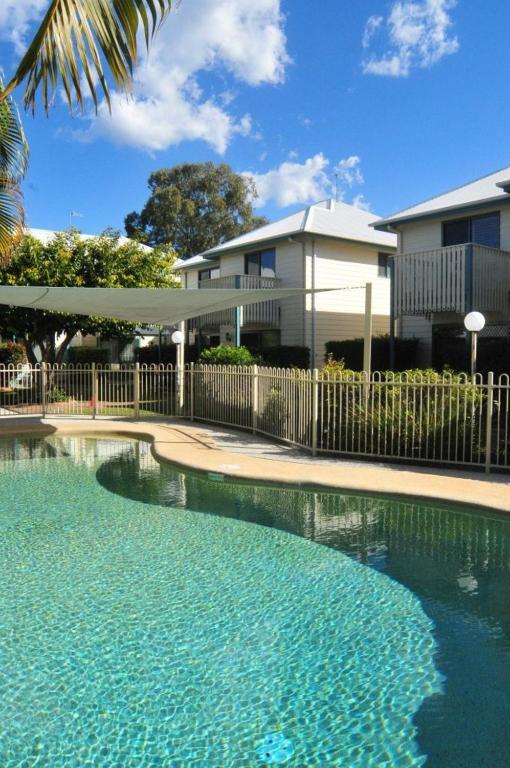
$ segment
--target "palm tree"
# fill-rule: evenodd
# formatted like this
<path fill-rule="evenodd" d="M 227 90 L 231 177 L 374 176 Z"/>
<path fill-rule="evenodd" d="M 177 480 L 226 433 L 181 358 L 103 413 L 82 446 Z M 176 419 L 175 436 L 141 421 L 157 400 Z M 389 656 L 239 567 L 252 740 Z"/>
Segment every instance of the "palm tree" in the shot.
<path fill-rule="evenodd" d="M 172 0 L 52 0 L 42 22 L 11 80 L 4 86 L 0 81 L 0 256 L 5 256 L 23 227 L 23 208 L 19 185 L 26 170 L 28 159 L 28 148 L 19 117 L 10 94 L 25 81 L 24 107 L 35 112 L 36 100 L 39 93 L 44 110 L 48 112 L 58 86 L 62 85 L 70 110 L 76 105 L 82 110 L 84 106 L 84 91 L 90 95 L 97 111 L 99 89 L 110 108 L 110 97 L 107 77 L 108 73 L 119 91 L 130 92 L 133 70 L 138 58 L 139 37 L 141 30 L 147 47 L 171 8 Z"/>

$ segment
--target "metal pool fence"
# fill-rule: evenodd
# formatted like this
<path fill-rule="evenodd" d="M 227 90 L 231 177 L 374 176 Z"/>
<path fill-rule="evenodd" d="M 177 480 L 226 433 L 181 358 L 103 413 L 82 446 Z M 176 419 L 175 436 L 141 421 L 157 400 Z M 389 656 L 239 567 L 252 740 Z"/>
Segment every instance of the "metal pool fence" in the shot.
<path fill-rule="evenodd" d="M 157 417 L 180 417 L 244 429 L 269 436 L 309 450 L 313 453 L 409 462 L 482 467 L 488 470 L 510 470 L 510 375 L 469 378 L 459 374 L 438 374 L 428 371 L 403 374 L 375 373 L 370 376 L 348 372 L 334 373 L 276 368 L 190 365 L 181 370 L 171 366 L 22 366 L 0 367 L 0 415 L 120 417 L 142 418 Z"/>

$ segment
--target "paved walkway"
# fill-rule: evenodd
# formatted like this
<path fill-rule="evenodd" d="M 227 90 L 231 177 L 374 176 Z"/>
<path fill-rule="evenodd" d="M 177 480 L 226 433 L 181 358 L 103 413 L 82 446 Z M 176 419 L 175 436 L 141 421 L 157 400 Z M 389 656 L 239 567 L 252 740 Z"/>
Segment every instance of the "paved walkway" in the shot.
<path fill-rule="evenodd" d="M 296 449 L 238 431 L 179 421 L 137 421 L 102 419 L 30 419 L 3 418 L 0 422 L 0 436 L 36 434 L 46 435 L 58 433 L 103 436 L 110 434 L 146 439 L 152 442 L 154 454 L 159 458 L 190 469 L 257 482 L 264 481 L 299 485 L 329 487 L 339 489 L 460 502 L 471 507 L 479 506 L 510 513 L 510 475 L 489 475 L 459 470 L 446 470 L 313 457 Z"/>

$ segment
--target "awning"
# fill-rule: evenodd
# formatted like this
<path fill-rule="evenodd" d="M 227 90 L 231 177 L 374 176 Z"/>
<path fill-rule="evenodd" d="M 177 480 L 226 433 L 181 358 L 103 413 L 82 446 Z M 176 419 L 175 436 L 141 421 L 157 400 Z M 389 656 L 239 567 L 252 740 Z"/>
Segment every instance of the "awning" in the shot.
<path fill-rule="evenodd" d="M 314 293 L 310 290 L 276 288 L 268 289 L 162 289 L 128 288 L 34 287 L 0 286 L 0 304 L 59 312 L 97 316 L 139 323 L 145 325 L 174 325 L 178 322 L 214 312 L 264 301 L 280 299 Z"/>

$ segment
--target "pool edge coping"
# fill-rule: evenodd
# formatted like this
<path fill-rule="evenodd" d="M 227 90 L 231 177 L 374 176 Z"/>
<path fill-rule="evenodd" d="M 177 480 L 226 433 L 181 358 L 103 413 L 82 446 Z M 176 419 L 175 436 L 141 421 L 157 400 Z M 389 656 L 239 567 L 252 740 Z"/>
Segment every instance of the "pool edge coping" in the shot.
<path fill-rule="evenodd" d="M 369 462 L 354 466 L 351 462 L 339 459 L 335 465 L 294 462 L 226 451 L 214 442 L 214 425 L 159 420 L 153 422 L 125 420 L 38 419 L 24 418 L 0 425 L 0 438 L 21 436 L 61 434 L 96 437 L 113 436 L 142 439 L 150 442 L 155 459 L 206 475 L 211 474 L 248 482 L 281 484 L 303 488 L 315 488 L 395 496 L 418 501 L 446 503 L 503 514 L 510 514 L 510 482 L 497 482 L 492 474 L 489 479 L 481 474 L 479 479 L 469 475 L 435 474 L 431 470 L 418 467 L 375 466 Z"/>

